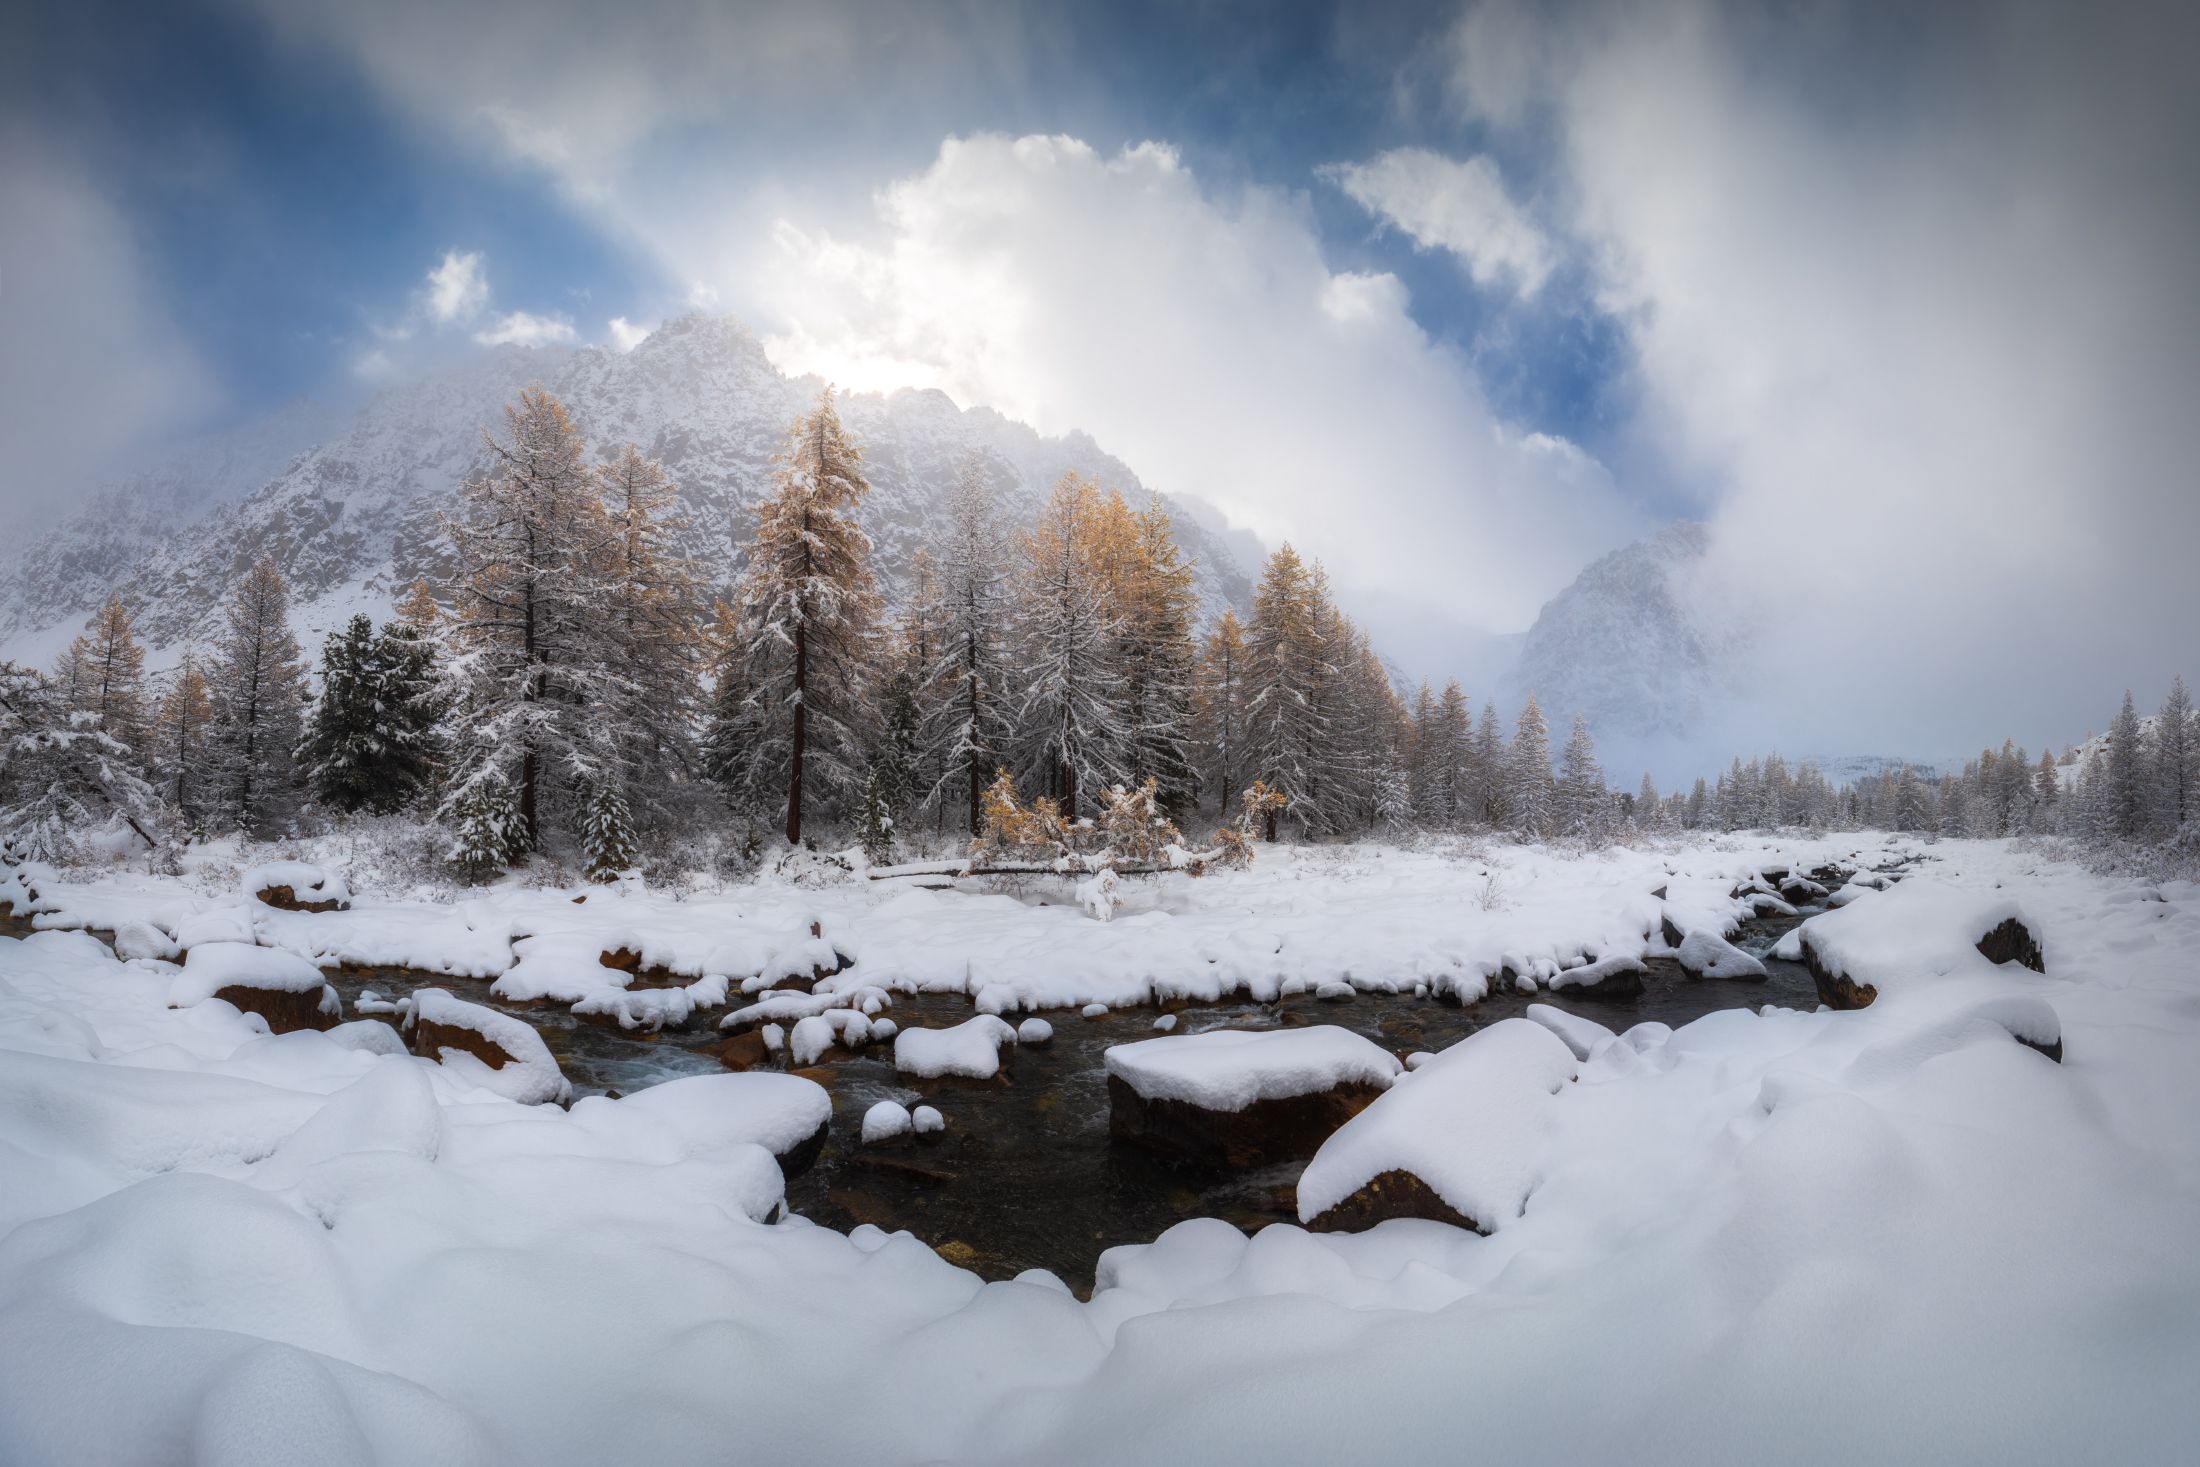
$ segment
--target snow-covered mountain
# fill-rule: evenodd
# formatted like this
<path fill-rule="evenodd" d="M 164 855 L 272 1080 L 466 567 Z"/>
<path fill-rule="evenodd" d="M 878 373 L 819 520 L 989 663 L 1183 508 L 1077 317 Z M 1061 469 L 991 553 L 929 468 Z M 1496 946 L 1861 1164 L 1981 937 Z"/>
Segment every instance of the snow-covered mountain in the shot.
<path fill-rule="evenodd" d="M 502 406 L 537 381 L 560 396 L 596 449 L 630 440 L 662 460 L 680 487 L 690 522 L 688 547 L 715 580 L 731 579 L 790 420 L 813 404 L 822 383 L 780 373 L 748 330 L 725 318 L 697 314 L 669 322 L 632 350 L 499 347 L 472 356 L 442 373 L 382 391 L 345 422 L 302 404 L 222 439 L 196 446 L 171 469 L 118 486 L 24 550 L 0 575 L 0 655 L 45 664 L 113 589 L 135 603 L 140 637 L 158 653 L 213 634 L 231 585 L 261 554 L 272 553 L 293 585 L 294 621 L 307 645 L 357 608 L 381 614 L 416 574 L 442 569 L 438 515 L 482 460 L 481 429 L 502 430 Z M 864 446 L 872 493 L 863 511 L 889 591 L 898 590 L 914 553 L 938 525 L 959 460 L 972 449 L 987 456 L 1007 520 L 1021 526 L 1063 473 L 1074 469 L 1139 500 L 1146 492 L 1133 472 L 1081 432 L 1049 438 L 988 408 L 961 408 L 937 390 L 845 396 L 842 417 Z M 1206 612 L 1249 607 L 1250 583 L 1207 514 L 1177 513 L 1176 527 Z"/>
<path fill-rule="evenodd" d="M 1645 541 L 1617 550 L 1596 561 L 1543 607 L 1525 639 L 1507 687 L 1515 701 L 1533 692 L 1553 722 L 1561 726 L 1576 714 L 1585 714 L 1599 737 L 1626 740 L 1686 738 L 1700 731 L 1728 691 L 1736 648 L 1704 624 L 1687 593 L 1688 578 L 1702 560 L 1708 543 L 1703 525 L 1677 521 Z"/>

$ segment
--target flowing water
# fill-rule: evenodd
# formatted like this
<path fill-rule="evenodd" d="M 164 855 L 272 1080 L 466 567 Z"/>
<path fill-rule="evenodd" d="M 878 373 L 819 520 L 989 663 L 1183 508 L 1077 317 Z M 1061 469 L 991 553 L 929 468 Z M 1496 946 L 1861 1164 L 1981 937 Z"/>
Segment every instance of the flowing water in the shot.
<path fill-rule="evenodd" d="M 789 1185 L 790 1206 L 814 1221 L 843 1230 L 864 1223 L 914 1232 L 952 1260 L 992 1279 L 1044 1267 L 1085 1293 L 1100 1252 L 1116 1244 L 1148 1241 L 1174 1223 L 1195 1216 L 1219 1216 L 1250 1231 L 1275 1221 L 1295 1221 L 1294 1185 L 1303 1162 L 1226 1176 L 1188 1171 L 1110 1140 L 1104 1049 L 1153 1036 L 1157 1009 L 1137 1007 L 1088 1021 L 1071 1009 L 1046 1013 L 1055 1035 L 1046 1046 L 1005 1047 L 1002 1079 L 912 1081 L 893 1070 L 890 1043 L 826 1062 L 823 1070 L 834 1105 L 831 1133 L 817 1164 Z M 715 1015 L 700 1015 L 689 1030 L 646 1035 L 574 1017 L 560 1007 L 507 1005 L 489 997 L 486 983 L 387 968 L 333 974 L 349 1010 L 365 988 L 391 998 L 430 985 L 510 1011 L 538 1028 L 579 1095 L 632 1091 L 683 1075 L 720 1072 Z M 1399 1054 L 1442 1048 L 1545 997 L 1504 991 L 1468 1008 L 1410 996 L 1364 995 L 1338 1004 L 1298 996 L 1271 1004 L 1239 1002 L 1183 1008 L 1174 1033 L 1324 1023 L 1351 1028 Z M 1815 989 L 1804 967 L 1767 958 L 1767 981 L 1692 980 L 1672 961 L 1652 961 L 1639 999 L 1603 1002 L 1560 993 L 1557 1004 L 1619 1030 L 1650 1019 L 1677 1026 L 1725 1007 L 1816 1007 Z M 867 1148 L 857 1143 L 863 1111 L 880 1099 L 934 1105 L 948 1120 L 944 1134 Z M 889 1013 L 901 1027 L 953 1025 L 976 1012 L 963 995 L 897 995 Z M 1753 919 L 1737 943 L 1761 957 L 1801 917 Z"/>

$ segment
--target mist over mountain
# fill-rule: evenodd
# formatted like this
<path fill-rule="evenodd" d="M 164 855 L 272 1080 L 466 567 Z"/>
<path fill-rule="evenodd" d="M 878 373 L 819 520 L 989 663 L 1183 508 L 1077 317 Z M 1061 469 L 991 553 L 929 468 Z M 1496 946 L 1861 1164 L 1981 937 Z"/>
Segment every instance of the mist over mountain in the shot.
<path fill-rule="evenodd" d="M 415 576 L 445 570 L 439 520 L 460 483 L 485 465 L 481 430 L 501 431 L 503 406 L 533 382 L 559 395 L 597 452 L 629 440 L 663 461 L 679 488 L 687 522 L 680 539 L 713 583 L 732 580 L 790 421 L 814 402 L 823 382 L 780 372 L 748 329 L 725 316 L 691 315 L 667 323 L 628 353 L 602 348 L 492 346 L 432 375 L 384 389 L 349 417 L 307 403 L 180 450 L 166 465 L 119 483 L 22 551 L 0 584 L 0 655 L 47 664 L 113 590 L 135 607 L 138 632 L 160 663 L 217 628 L 229 589 L 261 555 L 272 554 L 293 588 L 295 628 L 306 645 L 357 609 L 381 615 Z M 961 408 L 938 390 L 846 394 L 841 415 L 864 448 L 871 491 L 862 518 L 876 546 L 875 566 L 891 597 L 900 591 L 912 558 L 938 525 L 943 496 L 965 454 L 975 450 L 989 463 L 1005 523 L 1021 525 L 1064 472 L 1077 471 L 1140 502 L 1147 491 L 1135 472 L 1081 432 L 1049 438 L 986 407 Z M 1180 508 L 1174 523 L 1206 616 L 1229 604 L 1249 610 L 1251 584 L 1218 513 L 1204 504 Z"/>

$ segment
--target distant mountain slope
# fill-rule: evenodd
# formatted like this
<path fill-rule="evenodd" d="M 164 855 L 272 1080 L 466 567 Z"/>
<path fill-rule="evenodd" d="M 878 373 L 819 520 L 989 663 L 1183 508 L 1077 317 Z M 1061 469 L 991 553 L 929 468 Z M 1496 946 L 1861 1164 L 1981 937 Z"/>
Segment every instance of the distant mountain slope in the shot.
<path fill-rule="evenodd" d="M 1707 541 L 1703 525 L 1682 522 L 1669 525 L 1654 537 L 1603 556 L 1543 607 L 1524 641 L 1507 689 L 1516 702 L 1532 691 L 1556 726 L 1578 713 L 1586 715 L 1600 739 L 1685 738 L 1700 730 L 1726 693 L 1732 650 L 1702 626 L 1686 601 L 1685 578 L 1703 558 Z"/>
<path fill-rule="evenodd" d="M 382 612 L 416 574 L 442 570 L 438 520 L 458 485 L 482 464 L 481 429 L 501 430 L 503 405 L 535 381 L 563 397 L 594 449 L 629 440 L 666 462 L 689 514 L 688 547 L 717 581 L 733 576 L 790 420 L 813 404 L 821 383 L 780 373 L 750 333 L 726 318 L 696 315 L 669 322 L 631 351 L 494 348 L 438 375 L 383 391 L 346 422 L 328 425 L 299 408 L 229 437 L 167 491 L 122 485 L 26 549 L 0 581 L 0 654 L 45 663 L 113 589 L 138 607 L 140 635 L 157 652 L 214 634 L 229 587 L 258 556 L 272 552 L 293 584 L 298 629 L 308 644 L 356 608 Z M 1020 528 L 1063 472 L 1075 469 L 1142 501 L 1138 476 L 1082 433 L 1052 439 L 986 408 L 962 409 L 936 390 L 846 396 L 842 415 L 864 446 L 873 492 L 863 511 L 888 588 L 898 592 L 914 552 L 939 525 L 945 493 L 965 452 L 979 450 L 992 465 L 1005 521 Z M 1176 515 L 1177 530 L 1206 613 L 1250 605 L 1250 584 L 1227 547 L 1192 514 Z"/>

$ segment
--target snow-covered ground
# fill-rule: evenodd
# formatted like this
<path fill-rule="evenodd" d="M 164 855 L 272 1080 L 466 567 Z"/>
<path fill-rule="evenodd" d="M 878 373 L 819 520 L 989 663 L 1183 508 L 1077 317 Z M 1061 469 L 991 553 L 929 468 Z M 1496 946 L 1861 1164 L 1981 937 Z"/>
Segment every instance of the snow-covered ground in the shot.
<path fill-rule="evenodd" d="M 1488 1212 L 1489 1237 L 1413 1220 L 1346 1235 L 1196 1221 L 1105 1256 L 1089 1303 L 1045 1275 L 985 1284 L 912 1237 L 783 1221 L 773 1154 L 822 1113 L 787 1076 L 705 1076 L 565 1108 L 519 1105 L 393 1047 L 372 1023 L 276 1036 L 218 999 L 176 1008 L 177 971 L 65 930 L 0 941 L 0 1461 L 1307 1461 L 1456 1457 L 1542 1462 L 2185 1460 L 2200 1414 L 2200 887 L 2095 877 L 1999 843 L 1940 842 L 1902 881 L 1825 914 L 1824 953 L 1880 996 L 1858 1012 L 1726 1011 L 1668 1033 L 1561 1026 L 1560 1082 L 1469 1081 L 1481 1033 L 1399 1079 L 1318 1167 L 1347 1186 L 1354 1161 L 1409 1156 Z M 609 949 L 731 988 L 828 947 L 856 960 L 821 988 L 966 988 L 997 1009 L 1320 984 L 1454 989 L 1662 947 L 1659 922 L 1720 927 L 1737 915 L 1734 881 L 1768 864 L 1879 864 L 1910 848 L 1854 837 L 1573 856 L 1498 847 L 1473 860 L 1367 848 L 1264 853 L 1256 869 L 1142 890 L 1112 924 L 1012 896 L 762 884 L 701 897 L 501 889 L 457 904 L 385 904 L 363 889 L 348 913 L 282 914 L 178 880 L 118 875 L 40 883 L 44 923 L 254 938 L 314 957 L 407 963 L 485 980 L 526 965 L 579 974 Z M 2046 973 L 1985 961 L 1974 928 L 2014 911 L 2039 938 Z"/>

